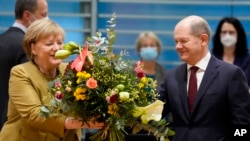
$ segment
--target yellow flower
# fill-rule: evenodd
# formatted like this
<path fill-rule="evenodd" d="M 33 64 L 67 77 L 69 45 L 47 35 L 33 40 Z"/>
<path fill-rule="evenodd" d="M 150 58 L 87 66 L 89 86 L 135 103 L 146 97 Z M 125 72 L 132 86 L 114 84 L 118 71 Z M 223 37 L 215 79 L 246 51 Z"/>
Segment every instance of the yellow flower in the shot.
<path fill-rule="evenodd" d="M 112 115 L 119 115 L 117 113 L 119 109 L 119 107 L 115 104 L 111 104 L 109 105 L 108 106 L 108 113 Z"/>
<path fill-rule="evenodd" d="M 76 95 L 75 97 L 77 101 L 82 100 L 87 100 L 88 98 L 84 93 L 83 95 L 79 94 L 81 95 Z"/>
<path fill-rule="evenodd" d="M 147 77 L 143 77 L 142 79 L 141 77 L 141 82 L 145 84 L 147 81 Z"/>
<path fill-rule="evenodd" d="M 134 117 L 138 117 L 141 116 L 142 123 L 147 124 L 150 120 L 159 121 L 161 120 L 161 116 L 163 109 L 164 102 L 160 101 L 162 100 L 158 100 L 153 103 L 145 107 L 137 107 L 136 105 L 136 107 L 133 114 Z"/>
<path fill-rule="evenodd" d="M 76 76 L 78 77 L 78 78 L 76 82 L 78 84 L 80 84 L 82 80 L 85 80 L 90 78 L 91 76 L 91 74 L 86 72 L 87 71 L 83 71 L 81 72 L 77 72 Z"/>
<path fill-rule="evenodd" d="M 87 88 L 77 88 L 74 93 L 74 95 L 77 101 L 80 100 L 85 100 L 89 98 L 85 95 L 86 89 Z"/>
<path fill-rule="evenodd" d="M 91 76 L 92 75 L 86 72 L 87 71 L 83 71 L 81 72 L 77 72 L 76 76 L 79 78 L 86 79 L 90 78 Z"/>
<path fill-rule="evenodd" d="M 87 79 L 91 77 L 91 74 L 87 73 L 83 76 Z"/>
<path fill-rule="evenodd" d="M 67 81 L 69 86 L 71 86 L 72 82 L 68 80 L 69 81 Z"/>
<path fill-rule="evenodd" d="M 77 72 L 76 76 L 79 78 L 83 78 L 84 73 L 85 71 L 81 72 Z"/>
<path fill-rule="evenodd" d="M 138 84 L 139 88 L 143 88 L 144 86 L 144 84 L 142 83 L 140 83 Z"/>
<path fill-rule="evenodd" d="M 78 78 L 76 82 L 78 84 L 80 84 L 82 80 L 81 78 Z"/>

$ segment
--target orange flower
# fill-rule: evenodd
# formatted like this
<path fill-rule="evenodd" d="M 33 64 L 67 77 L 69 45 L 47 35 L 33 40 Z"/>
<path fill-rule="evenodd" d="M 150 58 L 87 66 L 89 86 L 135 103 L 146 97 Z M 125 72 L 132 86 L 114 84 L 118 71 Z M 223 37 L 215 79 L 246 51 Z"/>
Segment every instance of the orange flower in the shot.
<path fill-rule="evenodd" d="M 95 79 L 91 78 L 89 78 L 86 82 L 87 87 L 91 89 L 95 89 L 98 85 L 97 86 L 97 81 Z"/>

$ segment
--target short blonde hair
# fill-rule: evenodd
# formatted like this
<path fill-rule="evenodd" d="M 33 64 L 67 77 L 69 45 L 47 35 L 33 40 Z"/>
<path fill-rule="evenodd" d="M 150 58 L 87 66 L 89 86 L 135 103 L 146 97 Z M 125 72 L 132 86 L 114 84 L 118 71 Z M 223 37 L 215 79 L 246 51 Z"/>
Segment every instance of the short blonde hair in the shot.
<path fill-rule="evenodd" d="M 48 19 L 40 19 L 31 23 L 31 24 L 28 28 L 26 33 L 25 34 L 23 42 L 23 48 L 28 58 L 31 60 L 33 59 L 33 57 L 31 49 L 31 44 L 34 43 L 35 43 L 40 40 L 48 37 L 52 35 L 53 36 L 57 36 L 59 35 L 63 37 L 64 40 L 65 34 L 65 33 L 63 29 L 57 24 L 53 21 Z"/>
<path fill-rule="evenodd" d="M 161 44 L 160 40 L 156 34 L 154 32 L 150 31 L 144 31 L 146 32 L 141 32 L 138 37 L 137 39 L 136 46 L 137 52 L 139 52 L 141 47 L 142 47 L 141 45 L 142 41 L 146 38 L 149 38 L 155 41 L 158 49 L 159 54 L 161 50 Z"/>

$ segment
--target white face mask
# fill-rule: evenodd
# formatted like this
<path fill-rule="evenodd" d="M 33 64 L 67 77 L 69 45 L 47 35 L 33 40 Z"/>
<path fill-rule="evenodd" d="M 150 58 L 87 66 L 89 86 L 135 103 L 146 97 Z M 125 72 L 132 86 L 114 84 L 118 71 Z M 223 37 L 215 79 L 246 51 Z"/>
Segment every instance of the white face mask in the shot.
<path fill-rule="evenodd" d="M 37 20 L 39 19 L 34 16 L 36 15 L 31 14 L 33 19 L 36 20 Z M 48 21 L 49 17 L 47 16 L 41 19 L 47 19 Z M 29 21 L 30 24 L 33 22 Z"/>
<path fill-rule="evenodd" d="M 231 47 L 235 45 L 237 41 L 237 37 L 233 35 L 231 35 L 227 33 L 228 34 L 226 34 L 221 37 L 221 42 L 224 47 Z"/>

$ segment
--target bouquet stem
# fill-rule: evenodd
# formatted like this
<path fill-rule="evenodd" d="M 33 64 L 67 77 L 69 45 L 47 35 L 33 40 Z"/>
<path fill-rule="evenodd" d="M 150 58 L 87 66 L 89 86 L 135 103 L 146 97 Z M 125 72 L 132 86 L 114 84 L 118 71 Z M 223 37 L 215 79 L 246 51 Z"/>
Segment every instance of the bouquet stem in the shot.
<path fill-rule="evenodd" d="M 116 127 L 108 125 L 109 126 L 107 126 L 103 129 L 99 131 L 90 137 L 90 140 L 95 141 L 124 141 L 125 134 L 122 131 L 122 130 L 116 128 Z"/>

